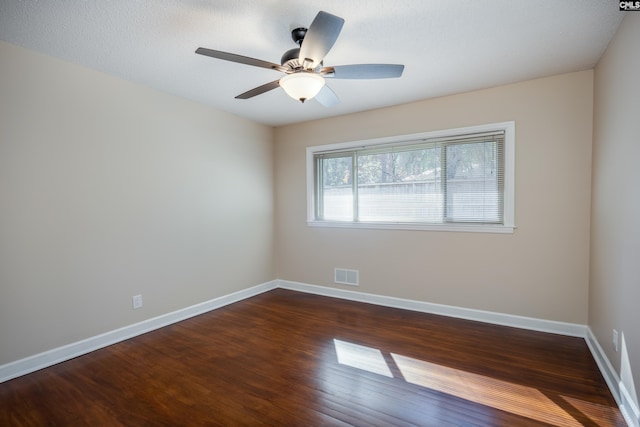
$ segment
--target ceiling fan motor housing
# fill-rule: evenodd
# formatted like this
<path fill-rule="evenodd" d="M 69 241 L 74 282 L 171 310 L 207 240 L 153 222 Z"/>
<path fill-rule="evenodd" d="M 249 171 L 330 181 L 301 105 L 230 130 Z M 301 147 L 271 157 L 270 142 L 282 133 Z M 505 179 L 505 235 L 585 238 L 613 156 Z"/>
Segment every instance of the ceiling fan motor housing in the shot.
<path fill-rule="evenodd" d="M 285 66 L 289 66 L 292 70 L 296 70 L 301 69 L 303 65 L 299 61 L 300 46 L 301 46 L 306 34 L 308 29 L 303 27 L 299 27 L 291 30 L 291 37 L 298 47 L 289 50 L 284 53 L 281 58 L 281 65 Z"/>
<path fill-rule="evenodd" d="M 299 27 L 294 29 L 291 31 L 291 36 L 294 42 L 299 46 L 301 45 L 304 38 L 306 34 L 308 29 L 303 27 Z"/>
<path fill-rule="evenodd" d="M 281 65 L 285 66 L 289 66 L 289 67 L 294 70 L 302 65 L 299 62 L 299 57 L 300 47 L 294 48 L 287 51 L 282 55 L 281 60 Z"/>

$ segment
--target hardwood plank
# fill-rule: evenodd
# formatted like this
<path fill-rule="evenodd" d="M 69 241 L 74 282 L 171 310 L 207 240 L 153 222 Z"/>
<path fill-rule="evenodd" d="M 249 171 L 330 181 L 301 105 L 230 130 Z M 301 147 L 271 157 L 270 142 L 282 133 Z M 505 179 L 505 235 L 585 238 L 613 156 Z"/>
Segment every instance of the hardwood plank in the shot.
<path fill-rule="evenodd" d="M 626 425 L 583 339 L 486 324 L 277 289 L 31 374 L 0 384 L 0 426 L 198 426 L 202 425 L 295 426 L 415 426 L 622 426 Z"/>

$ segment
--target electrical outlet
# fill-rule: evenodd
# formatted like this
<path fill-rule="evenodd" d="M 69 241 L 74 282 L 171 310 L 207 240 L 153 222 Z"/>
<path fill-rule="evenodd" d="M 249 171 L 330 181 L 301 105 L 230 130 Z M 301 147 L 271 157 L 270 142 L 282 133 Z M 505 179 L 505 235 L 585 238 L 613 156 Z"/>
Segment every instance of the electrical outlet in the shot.
<path fill-rule="evenodd" d="M 613 343 L 613 346 L 616 352 L 618 352 L 619 342 L 619 335 L 617 330 L 613 329 L 612 339 Z"/>
<path fill-rule="evenodd" d="M 143 304 L 143 302 L 142 295 L 136 295 L 132 297 L 132 301 L 133 309 L 137 309 L 142 308 Z"/>

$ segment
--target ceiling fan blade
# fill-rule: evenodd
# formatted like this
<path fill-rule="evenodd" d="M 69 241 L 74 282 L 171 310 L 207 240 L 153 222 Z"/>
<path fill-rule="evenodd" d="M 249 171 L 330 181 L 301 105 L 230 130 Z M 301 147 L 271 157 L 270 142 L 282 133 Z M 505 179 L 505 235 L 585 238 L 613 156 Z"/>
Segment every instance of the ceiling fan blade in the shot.
<path fill-rule="evenodd" d="M 373 79 L 394 78 L 401 77 L 404 69 L 404 65 L 394 64 L 356 64 L 352 65 L 345 65 L 341 66 L 325 67 L 320 70 L 320 72 L 324 77 L 342 79 Z"/>
<path fill-rule="evenodd" d="M 340 102 L 336 94 L 325 84 L 320 91 L 315 97 L 318 102 L 325 107 L 331 107 L 336 105 Z"/>
<path fill-rule="evenodd" d="M 277 70 L 278 71 L 285 72 L 289 71 L 289 69 L 278 64 L 253 58 L 235 54 L 200 47 L 194 52 L 197 54 L 203 55 L 215 58 L 238 63 L 248 65 Z"/>
<path fill-rule="evenodd" d="M 257 87 L 241 94 L 235 97 L 237 99 L 248 99 L 253 97 L 264 93 L 279 87 L 279 80 L 277 80 Z"/>
<path fill-rule="evenodd" d="M 307 31 L 300 48 L 299 60 L 300 64 L 305 64 L 305 68 L 314 68 L 320 64 L 325 56 L 333 46 L 337 39 L 344 23 L 344 19 L 320 10 L 316 16 Z"/>

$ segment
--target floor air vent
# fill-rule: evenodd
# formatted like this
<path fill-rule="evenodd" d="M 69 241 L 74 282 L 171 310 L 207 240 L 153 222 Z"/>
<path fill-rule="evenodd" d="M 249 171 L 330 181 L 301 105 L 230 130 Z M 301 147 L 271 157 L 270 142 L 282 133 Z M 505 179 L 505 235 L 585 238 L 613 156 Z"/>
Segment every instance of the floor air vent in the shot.
<path fill-rule="evenodd" d="M 339 284 L 343 284 L 357 286 L 359 285 L 359 270 L 353 270 L 338 268 L 334 269 L 334 282 Z"/>

